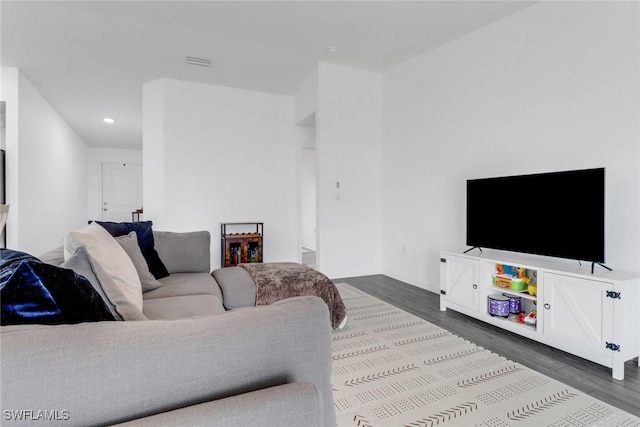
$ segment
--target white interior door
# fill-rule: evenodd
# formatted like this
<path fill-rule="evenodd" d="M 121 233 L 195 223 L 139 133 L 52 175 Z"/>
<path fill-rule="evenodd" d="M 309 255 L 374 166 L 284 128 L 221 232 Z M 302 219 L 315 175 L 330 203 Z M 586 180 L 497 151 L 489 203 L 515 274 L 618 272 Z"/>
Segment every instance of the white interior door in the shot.
<path fill-rule="evenodd" d="M 142 165 L 138 164 L 120 163 L 102 163 L 102 221 L 127 222 L 132 220 L 132 212 L 142 207 Z"/>

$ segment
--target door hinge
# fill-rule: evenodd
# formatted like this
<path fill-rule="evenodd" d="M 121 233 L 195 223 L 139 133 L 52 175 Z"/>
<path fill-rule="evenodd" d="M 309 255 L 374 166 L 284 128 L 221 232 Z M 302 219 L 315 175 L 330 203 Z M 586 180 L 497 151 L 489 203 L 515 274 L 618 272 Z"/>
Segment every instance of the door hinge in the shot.
<path fill-rule="evenodd" d="M 440 258 L 440 262 L 442 263 L 446 263 L 446 261 L 447 263 L 446 258 Z"/>
<path fill-rule="evenodd" d="M 612 291 L 606 291 L 606 296 L 610 298 L 617 299 L 621 299 L 621 294 L 620 292 Z"/>
<path fill-rule="evenodd" d="M 440 290 L 440 294 L 442 295 L 446 295 L 446 291 L 444 290 Z"/>
<path fill-rule="evenodd" d="M 613 343 L 606 342 L 606 348 L 612 351 L 615 351 L 620 352 L 620 345 Z"/>

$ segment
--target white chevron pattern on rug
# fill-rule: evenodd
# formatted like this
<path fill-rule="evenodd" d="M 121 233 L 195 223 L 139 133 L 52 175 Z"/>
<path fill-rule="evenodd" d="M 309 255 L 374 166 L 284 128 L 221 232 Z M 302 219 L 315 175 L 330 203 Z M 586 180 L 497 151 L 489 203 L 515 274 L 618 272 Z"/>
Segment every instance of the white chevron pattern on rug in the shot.
<path fill-rule="evenodd" d="M 333 331 L 333 375 L 332 380 L 338 427 L 410 427 L 453 426 L 492 427 L 541 426 L 564 427 L 599 426 L 640 427 L 640 418 L 623 411 L 517 363 L 513 362 L 454 335 L 441 328 L 345 284 L 336 284 L 347 308 L 348 320 L 346 328 Z"/>

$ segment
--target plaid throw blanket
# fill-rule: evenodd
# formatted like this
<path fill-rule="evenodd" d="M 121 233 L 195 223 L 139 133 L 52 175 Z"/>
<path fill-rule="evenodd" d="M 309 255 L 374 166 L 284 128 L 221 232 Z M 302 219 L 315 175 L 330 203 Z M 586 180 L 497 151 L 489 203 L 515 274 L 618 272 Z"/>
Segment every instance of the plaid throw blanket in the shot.
<path fill-rule="evenodd" d="M 336 328 L 342 323 L 346 316 L 346 309 L 337 289 L 331 280 L 321 273 L 304 265 L 290 262 L 284 263 L 246 263 L 237 265 L 249 271 L 256 285 L 256 305 L 267 305 L 286 298 L 300 296 L 317 296 L 323 299 L 329 308 L 332 326 Z"/>

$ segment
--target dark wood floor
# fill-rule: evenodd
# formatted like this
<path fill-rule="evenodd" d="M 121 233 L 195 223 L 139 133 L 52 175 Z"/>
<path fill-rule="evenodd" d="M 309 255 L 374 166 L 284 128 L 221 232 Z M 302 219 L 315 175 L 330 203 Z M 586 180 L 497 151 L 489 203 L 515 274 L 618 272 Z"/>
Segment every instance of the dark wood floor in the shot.
<path fill-rule="evenodd" d="M 422 318 L 482 347 L 521 364 L 635 415 L 640 417 L 640 369 L 637 364 L 637 358 L 625 364 L 625 378 L 622 382 L 612 378 L 610 369 L 501 329 L 451 310 L 445 312 L 439 311 L 439 295 L 388 277 L 383 275 L 333 279 L 337 283 L 347 283 L 369 294 Z"/>

